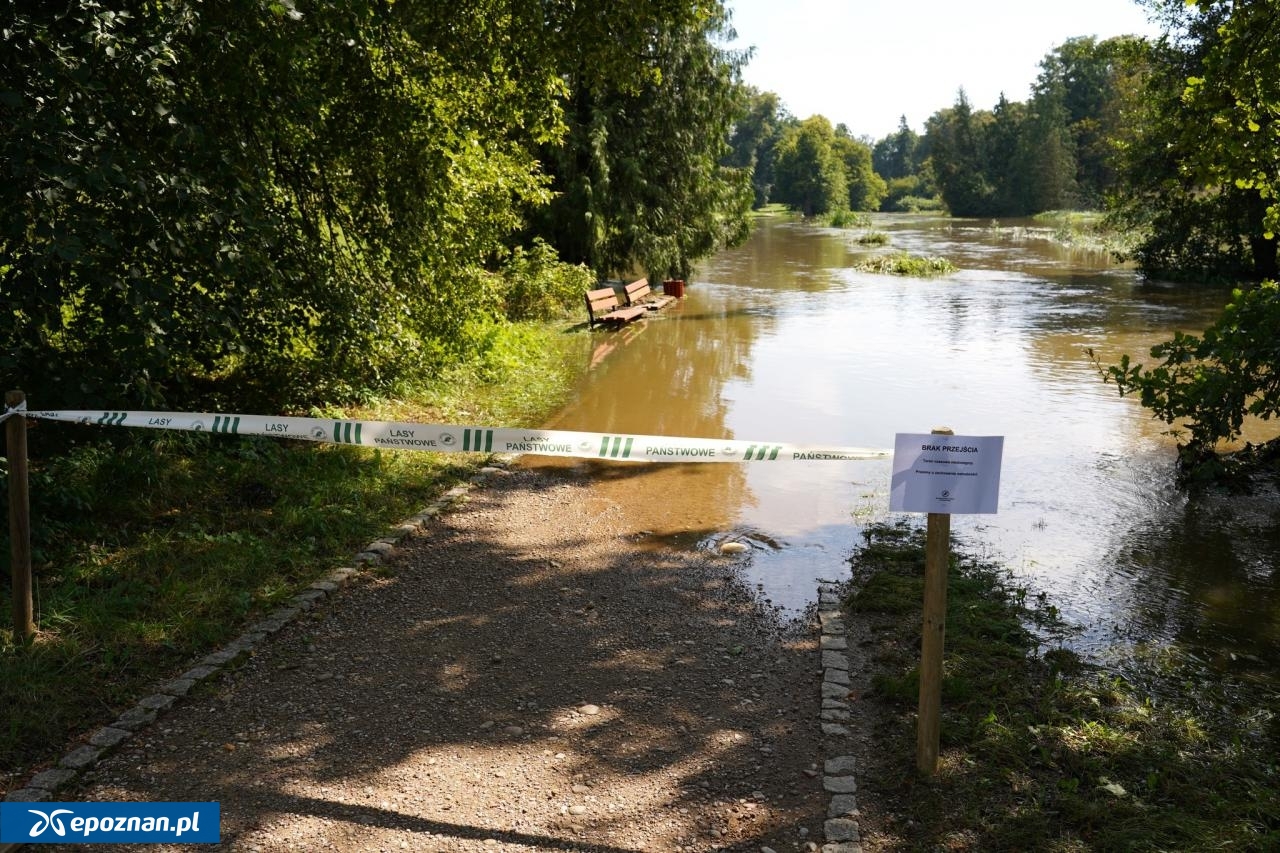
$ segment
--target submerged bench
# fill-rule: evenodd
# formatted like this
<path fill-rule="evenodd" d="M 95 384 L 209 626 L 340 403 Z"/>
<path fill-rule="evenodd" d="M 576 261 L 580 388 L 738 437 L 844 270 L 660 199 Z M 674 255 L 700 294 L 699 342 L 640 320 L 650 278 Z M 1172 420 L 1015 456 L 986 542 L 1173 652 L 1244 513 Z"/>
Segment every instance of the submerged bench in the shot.
<path fill-rule="evenodd" d="M 647 310 L 659 310 L 666 307 L 676 301 L 675 297 L 657 294 L 653 292 L 647 279 L 640 279 L 625 286 L 624 291 L 626 301 L 629 306 L 642 306 Z"/>
<path fill-rule="evenodd" d="M 644 317 L 647 311 L 646 307 L 624 305 L 612 287 L 607 287 L 589 291 L 584 295 L 589 316 L 589 324 L 592 328 L 597 323 L 607 323 L 623 325 Z"/>

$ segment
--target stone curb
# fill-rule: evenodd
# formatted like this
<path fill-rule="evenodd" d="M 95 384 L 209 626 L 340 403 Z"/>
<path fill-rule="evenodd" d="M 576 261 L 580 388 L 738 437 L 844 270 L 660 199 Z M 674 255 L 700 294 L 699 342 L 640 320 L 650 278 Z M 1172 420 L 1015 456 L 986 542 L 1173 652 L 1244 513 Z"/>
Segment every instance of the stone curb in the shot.
<path fill-rule="evenodd" d="M 845 753 L 839 742 L 853 734 L 845 724 L 849 719 L 850 660 L 839 585 L 828 581 L 820 581 L 818 589 L 818 620 L 820 628 L 820 650 L 823 679 L 821 683 L 822 708 L 820 718 L 825 757 L 822 781 L 823 790 L 831 795 L 823 828 L 823 837 L 827 843 L 821 848 L 822 853 L 862 853 L 857 816 L 855 758 Z"/>
<path fill-rule="evenodd" d="M 353 559 L 357 567 L 339 568 L 318 579 L 256 624 L 248 626 L 242 634 L 222 647 L 199 658 L 191 668 L 176 678 L 160 684 L 114 721 L 99 729 L 83 743 L 64 755 L 54 766 L 37 773 L 22 787 L 11 791 L 3 798 L 7 802 L 36 802 L 49 800 L 60 790 L 71 785 L 135 734 L 148 726 L 190 692 L 196 684 L 223 673 L 231 664 L 250 654 L 266 639 L 349 584 L 360 572 L 359 565 L 378 564 L 393 555 L 405 538 L 422 533 L 429 523 L 451 507 L 464 503 L 473 488 L 483 486 L 493 475 L 502 474 L 515 456 L 495 456 L 466 482 L 449 489 L 421 512 L 393 526 L 387 535 L 365 546 Z M 0 853 L 19 850 L 21 845 L 0 844 Z"/>

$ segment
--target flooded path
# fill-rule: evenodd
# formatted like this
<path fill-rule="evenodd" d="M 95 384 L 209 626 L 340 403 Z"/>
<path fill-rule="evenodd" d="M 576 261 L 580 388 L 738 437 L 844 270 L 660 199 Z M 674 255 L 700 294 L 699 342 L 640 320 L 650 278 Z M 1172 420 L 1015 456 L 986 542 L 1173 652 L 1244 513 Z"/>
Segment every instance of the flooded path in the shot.
<path fill-rule="evenodd" d="M 1174 446 L 1162 423 L 1103 383 L 1085 351 L 1092 346 L 1108 364 L 1127 352 L 1138 358 L 1176 329 L 1198 331 L 1215 316 L 1229 294 L 1224 289 L 1183 290 L 1147 282 L 1099 254 L 1062 249 L 1028 224 L 884 216 L 875 221 L 894 249 L 947 257 L 962 271 L 934 281 L 858 273 L 851 268 L 869 250 L 855 243 L 860 232 L 815 228 L 781 218 L 762 219 L 747 244 L 717 256 L 698 270 L 681 305 L 638 327 L 590 336 L 593 364 L 575 400 L 549 427 L 813 444 L 892 447 L 895 434 L 947 426 L 962 434 L 1006 436 L 999 515 L 955 517 L 952 529 L 970 548 L 1001 561 L 1035 592 L 1043 591 L 1079 631 L 1070 644 L 1098 657 L 1136 641 L 1180 641 L 1246 670 L 1274 671 L 1280 660 L 1280 502 L 1275 494 L 1189 498 L 1173 486 Z M 814 599 L 817 578 L 844 579 L 864 524 L 887 518 L 890 462 L 831 462 L 823 464 L 647 465 L 541 462 L 590 466 L 605 496 L 630 506 L 635 525 L 674 547 L 712 549 L 727 540 L 744 541 L 747 576 L 776 607 L 798 612 Z"/>

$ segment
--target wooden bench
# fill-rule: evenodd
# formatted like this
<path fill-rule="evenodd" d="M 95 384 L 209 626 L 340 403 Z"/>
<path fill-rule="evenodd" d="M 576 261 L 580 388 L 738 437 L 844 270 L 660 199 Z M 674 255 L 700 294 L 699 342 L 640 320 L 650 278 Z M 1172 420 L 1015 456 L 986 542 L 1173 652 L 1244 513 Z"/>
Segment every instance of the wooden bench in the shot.
<path fill-rule="evenodd" d="M 629 306 L 622 304 L 612 286 L 589 291 L 585 295 L 590 327 L 594 327 L 595 323 L 613 323 L 624 325 L 645 316 L 646 308 L 639 306 Z"/>
<path fill-rule="evenodd" d="M 627 306 L 642 306 L 647 310 L 658 311 L 676 301 L 675 297 L 655 294 L 652 290 L 647 279 L 640 279 L 625 286 L 624 290 Z"/>

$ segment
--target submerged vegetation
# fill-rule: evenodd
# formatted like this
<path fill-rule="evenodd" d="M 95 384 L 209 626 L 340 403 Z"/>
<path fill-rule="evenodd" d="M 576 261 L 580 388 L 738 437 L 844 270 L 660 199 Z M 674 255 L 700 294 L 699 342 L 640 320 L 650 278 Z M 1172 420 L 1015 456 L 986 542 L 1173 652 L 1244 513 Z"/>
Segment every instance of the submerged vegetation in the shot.
<path fill-rule="evenodd" d="M 862 697 L 863 710 L 875 721 L 878 744 L 860 778 L 860 805 L 889 841 L 912 850 L 998 851 L 1181 850 L 1267 850 L 1280 846 L 1280 767 L 1280 723 L 1275 692 L 1261 685 L 1233 684 L 1178 659 L 1174 650 L 1137 655 L 1121 673 L 1090 666 L 1053 640 L 1066 629 L 1045 597 L 1031 595 L 1000 568 L 967 556 L 954 556 L 949 578 L 940 770 L 930 781 L 912 777 L 923 564 L 923 532 L 910 527 L 881 525 L 868 530 L 866 547 L 854 558 L 855 590 L 846 605 L 869 630 L 872 691 Z"/>
<path fill-rule="evenodd" d="M 918 256 L 905 253 L 897 253 L 889 255 L 880 255 L 863 260 L 855 266 L 858 271 L 911 277 L 935 277 L 947 275 L 955 272 L 959 269 L 946 258 Z"/>

